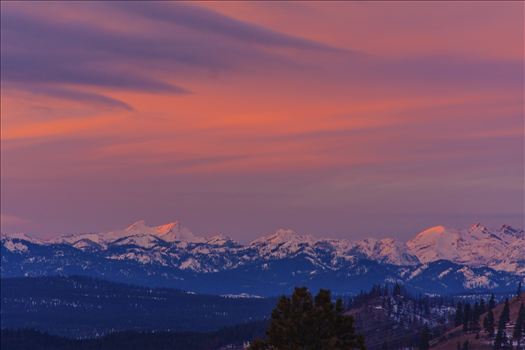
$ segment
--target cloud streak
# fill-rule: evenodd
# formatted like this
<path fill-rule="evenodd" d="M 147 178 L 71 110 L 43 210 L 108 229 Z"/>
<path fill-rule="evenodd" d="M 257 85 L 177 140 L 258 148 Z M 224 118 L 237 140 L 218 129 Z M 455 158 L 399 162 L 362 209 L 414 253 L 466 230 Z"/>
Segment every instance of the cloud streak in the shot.
<path fill-rule="evenodd" d="M 343 50 L 321 43 L 311 40 L 285 34 L 260 26 L 223 15 L 215 11 L 197 6 L 180 3 L 168 3 L 159 1 L 146 3 L 136 2 L 123 3 L 117 2 L 109 2 L 110 6 L 119 10 L 125 12 L 154 21 L 163 21 L 172 24 L 183 26 L 188 28 L 205 32 L 211 35 L 219 34 L 249 44 L 254 44 L 290 48 L 312 50 L 343 51 Z"/>

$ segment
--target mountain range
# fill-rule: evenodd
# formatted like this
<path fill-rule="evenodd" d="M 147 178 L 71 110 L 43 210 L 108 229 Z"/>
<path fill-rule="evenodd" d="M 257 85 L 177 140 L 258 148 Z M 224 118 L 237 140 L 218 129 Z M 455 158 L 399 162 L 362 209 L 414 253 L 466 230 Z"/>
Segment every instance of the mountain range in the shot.
<path fill-rule="evenodd" d="M 84 275 L 116 281 L 138 283 L 149 286 L 172 287 L 202 293 L 267 296 L 288 293 L 297 285 L 305 285 L 311 288 L 330 288 L 336 293 L 355 293 L 369 288 L 375 283 L 401 282 L 417 291 L 431 293 L 461 293 L 467 291 L 510 290 L 525 277 L 525 231 L 504 225 L 495 231 L 477 223 L 463 230 L 437 226 L 424 230 L 407 242 L 400 242 L 390 238 L 354 240 L 318 238 L 284 228 L 244 245 L 224 235 L 198 236 L 178 222 L 157 226 L 149 226 L 143 221 L 139 221 L 122 230 L 98 233 L 71 234 L 48 240 L 40 240 L 24 234 L 2 234 L 1 241 L 2 260 L 1 277 L 72 275 Z"/>

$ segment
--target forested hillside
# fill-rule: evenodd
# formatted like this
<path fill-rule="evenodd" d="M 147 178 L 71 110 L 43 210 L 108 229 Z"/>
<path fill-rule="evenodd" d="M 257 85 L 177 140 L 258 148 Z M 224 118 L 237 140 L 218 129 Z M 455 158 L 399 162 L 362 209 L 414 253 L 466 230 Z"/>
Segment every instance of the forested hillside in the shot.
<path fill-rule="evenodd" d="M 486 303 L 464 304 L 459 303 L 457 307 L 454 327 L 441 336 L 431 341 L 432 346 L 431 349 L 441 350 L 456 349 L 466 350 L 471 349 L 490 350 L 509 349 L 523 349 L 525 344 L 525 293 L 521 293 L 505 300 L 499 304 L 495 304 L 492 298 Z"/>
<path fill-rule="evenodd" d="M 55 336 L 32 330 L 2 330 L 0 346 L 1 350 L 32 350 L 36 349 L 55 350 L 114 350 L 129 349 L 152 350 L 197 350 L 226 349 L 231 350 L 242 349 L 244 344 L 253 339 L 262 336 L 266 328 L 266 321 L 257 321 L 236 326 L 228 327 L 212 332 L 139 332 L 133 331 L 119 332 L 100 337 L 87 339 L 73 339 Z"/>
<path fill-rule="evenodd" d="M 55 334 L 73 337 L 86 337 L 97 336 L 117 331 L 130 330 L 149 331 L 212 331 L 223 327 L 261 319 L 268 317 L 275 303 L 275 299 L 255 298 L 240 298 L 193 294 L 173 289 L 154 289 L 110 282 L 83 277 L 47 277 L 43 278 L 24 278 L 2 279 L 1 288 L 1 309 L 0 313 L 2 328 L 30 328 Z"/>

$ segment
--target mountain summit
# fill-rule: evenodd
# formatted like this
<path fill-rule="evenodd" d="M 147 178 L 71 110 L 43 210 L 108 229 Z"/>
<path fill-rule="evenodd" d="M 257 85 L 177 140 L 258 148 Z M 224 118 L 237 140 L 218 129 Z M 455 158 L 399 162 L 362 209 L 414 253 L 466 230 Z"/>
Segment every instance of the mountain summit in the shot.
<path fill-rule="evenodd" d="M 407 242 L 408 251 L 419 259 L 422 263 L 426 263 L 441 260 L 447 260 L 470 266 L 487 266 L 499 270 L 525 274 L 525 238 L 524 231 L 516 229 L 506 225 L 497 230 L 492 230 L 480 224 L 475 224 L 465 229 L 456 229 L 439 226 L 432 227 L 423 231 Z"/>

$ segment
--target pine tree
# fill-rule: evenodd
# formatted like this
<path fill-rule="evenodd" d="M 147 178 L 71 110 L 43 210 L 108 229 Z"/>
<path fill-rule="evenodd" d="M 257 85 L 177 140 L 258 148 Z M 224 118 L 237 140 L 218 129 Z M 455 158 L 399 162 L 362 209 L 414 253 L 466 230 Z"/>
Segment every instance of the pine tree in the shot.
<path fill-rule="evenodd" d="M 523 303 L 521 303 L 520 307 L 516 321 L 513 333 L 513 338 L 517 343 L 517 349 L 519 350 L 521 347 L 521 340 L 523 336 L 523 331 L 525 328 L 525 308 Z"/>
<path fill-rule="evenodd" d="M 493 293 L 492 293 L 489 301 L 488 308 L 490 310 L 494 309 L 495 305 L 495 297 Z"/>
<path fill-rule="evenodd" d="M 500 317 L 500 322 L 508 323 L 510 320 L 510 309 L 508 297 L 505 301 L 504 307 Z"/>
<path fill-rule="evenodd" d="M 498 329 L 494 343 L 494 349 L 504 349 L 507 345 L 508 341 L 506 333 L 506 324 L 509 320 L 510 316 L 510 311 L 509 304 L 507 299 L 505 303 L 504 308 L 500 316 L 498 324 Z"/>
<path fill-rule="evenodd" d="M 306 288 L 296 288 L 291 298 L 281 297 L 271 316 L 270 324 L 266 334 L 266 338 L 257 340 L 250 345 L 249 349 L 254 350 L 280 349 L 285 350 L 298 349 L 309 350 L 356 349 L 365 349 L 363 337 L 355 334 L 354 319 L 350 316 L 344 315 L 343 303 L 340 299 L 334 304 L 331 300 L 330 292 L 326 290 L 321 290 L 314 299 Z"/>
<path fill-rule="evenodd" d="M 481 312 L 480 311 L 479 303 L 476 301 L 473 309 L 471 313 L 470 324 L 469 328 L 472 332 L 473 331 L 479 330 L 479 320 Z"/>
<path fill-rule="evenodd" d="M 497 330 L 496 336 L 494 342 L 494 349 L 499 350 L 499 349 L 503 349 L 506 345 L 507 341 L 506 339 L 506 335 L 504 327 L 498 327 L 498 332 Z"/>
<path fill-rule="evenodd" d="M 480 300 L 479 306 L 480 308 L 480 315 L 486 312 L 487 310 L 485 301 L 482 297 Z"/>
<path fill-rule="evenodd" d="M 463 305 L 460 301 L 459 303 L 458 301 L 455 314 L 455 325 L 456 327 L 462 324 L 463 322 Z"/>
<path fill-rule="evenodd" d="M 468 332 L 469 330 L 469 326 L 471 319 L 471 307 L 469 303 L 466 303 L 464 307 L 463 316 L 463 330 L 464 332 Z"/>
<path fill-rule="evenodd" d="M 402 292 L 401 293 L 401 288 L 400 284 L 396 282 L 393 289 L 393 296 L 400 296 Z"/>
<path fill-rule="evenodd" d="M 383 296 L 388 297 L 389 295 L 389 289 L 388 284 L 385 284 L 384 287 L 383 292 Z"/>
<path fill-rule="evenodd" d="M 429 347 L 429 342 L 431 337 L 429 328 L 425 325 L 422 330 L 420 335 L 419 350 L 428 350 L 430 346 Z"/>
<path fill-rule="evenodd" d="M 494 326 L 495 326 L 494 319 L 494 315 L 492 310 L 489 310 L 484 320 L 484 328 L 486 333 L 492 338 L 494 335 L 495 331 Z"/>

